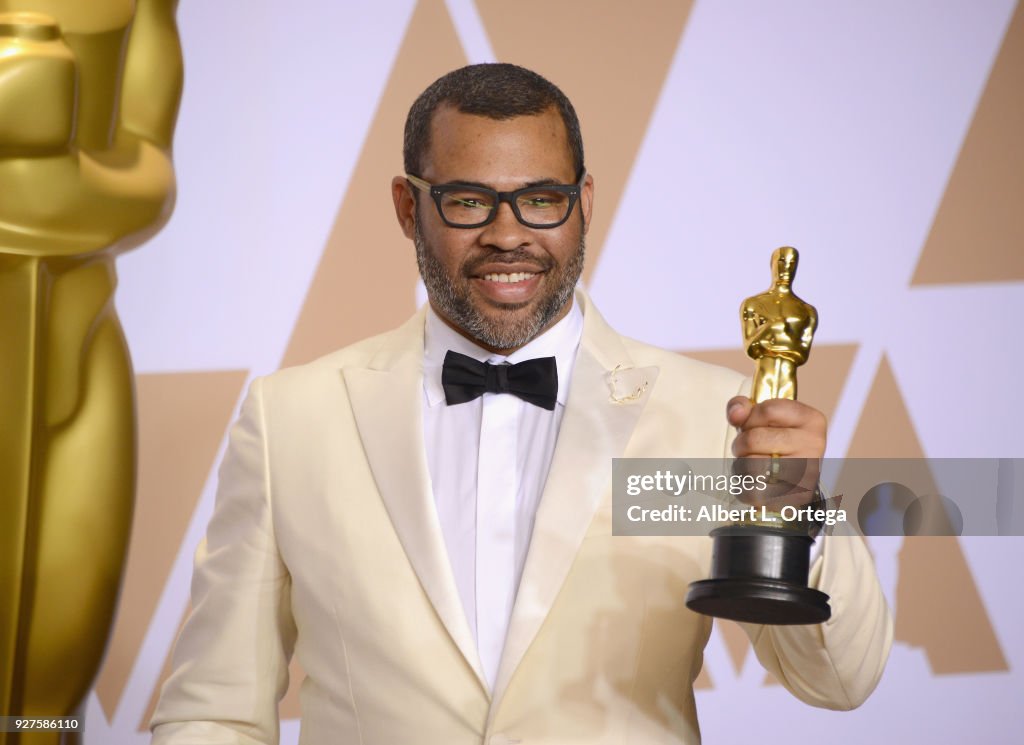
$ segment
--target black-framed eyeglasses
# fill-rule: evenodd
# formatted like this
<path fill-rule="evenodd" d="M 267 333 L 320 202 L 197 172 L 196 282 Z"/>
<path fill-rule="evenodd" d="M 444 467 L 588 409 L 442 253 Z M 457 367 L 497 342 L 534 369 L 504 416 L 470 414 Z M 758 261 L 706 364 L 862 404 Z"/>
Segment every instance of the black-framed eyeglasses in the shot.
<path fill-rule="evenodd" d="M 478 228 L 493 222 L 502 201 L 509 203 L 518 221 L 527 227 L 545 229 L 558 227 L 568 219 L 579 196 L 586 174 L 585 169 L 576 184 L 560 184 L 533 186 L 508 192 L 499 192 L 482 186 L 453 183 L 434 185 L 414 175 L 406 174 L 407 180 L 415 187 L 430 194 L 444 223 L 450 227 L 461 228 Z"/>

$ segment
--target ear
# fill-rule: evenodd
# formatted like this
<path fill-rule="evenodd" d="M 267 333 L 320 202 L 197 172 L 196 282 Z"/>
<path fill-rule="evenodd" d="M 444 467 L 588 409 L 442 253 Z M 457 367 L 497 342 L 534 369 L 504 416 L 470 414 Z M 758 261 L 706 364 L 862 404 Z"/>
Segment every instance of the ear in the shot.
<path fill-rule="evenodd" d="M 584 234 L 586 234 L 590 226 L 594 192 L 594 184 L 593 177 L 588 173 L 586 176 L 580 192 L 580 207 L 584 222 L 583 229 Z"/>
<path fill-rule="evenodd" d="M 397 219 L 404 234 L 408 239 L 413 240 L 415 227 L 416 213 L 416 202 L 412 192 L 413 188 L 403 176 L 396 176 L 392 181 L 391 186 L 394 205 Z"/>

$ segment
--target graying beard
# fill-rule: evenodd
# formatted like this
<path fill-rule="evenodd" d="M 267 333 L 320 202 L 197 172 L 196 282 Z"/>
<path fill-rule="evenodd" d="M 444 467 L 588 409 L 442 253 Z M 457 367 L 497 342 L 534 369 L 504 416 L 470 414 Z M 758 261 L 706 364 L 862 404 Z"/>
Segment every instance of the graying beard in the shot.
<path fill-rule="evenodd" d="M 456 287 L 449 281 L 444 268 L 427 246 L 417 221 L 414 232 L 414 242 L 418 267 L 429 297 L 440 313 L 474 339 L 493 349 L 511 349 L 523 346 L 535 338 L 558 313 L 570 299 L 583 268 L 585 249 L 584 237 L 581 233 L 578 249 L 562 274 L 564 281 L 550 297 L 528 316 L 514 322 L 495 323 L 476 311 L 467 295 L 458 292 Z"/>

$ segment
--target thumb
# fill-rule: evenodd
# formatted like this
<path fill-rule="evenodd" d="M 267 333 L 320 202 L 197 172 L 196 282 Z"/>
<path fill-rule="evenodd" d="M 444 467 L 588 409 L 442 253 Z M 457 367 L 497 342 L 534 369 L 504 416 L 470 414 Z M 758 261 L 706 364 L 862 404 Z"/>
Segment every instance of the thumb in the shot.
<path fill-rule="evenodd" d="M 733 426 L 739 428 L 743 426 L 747 420 L 753 408 L 753 403 L 747 396 L 734 396 L 727 404 L 727 420 Z"/>

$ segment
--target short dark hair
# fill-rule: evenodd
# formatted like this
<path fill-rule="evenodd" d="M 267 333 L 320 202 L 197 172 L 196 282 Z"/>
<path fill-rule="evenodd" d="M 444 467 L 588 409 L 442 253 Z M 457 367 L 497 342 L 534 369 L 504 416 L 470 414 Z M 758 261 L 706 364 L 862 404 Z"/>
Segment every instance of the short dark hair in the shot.
<path fill-rule="evenodd" d="M 424 155 L 430 147 L 431 125 L 434 114 L 443 105 L 451 106 L 460 112 L 500 120 L 540 114 L 552 107 L 558 111 L 565 127 L 575 174 L 578 179 L 584 170 L 584 153 L 579 121 L 571 102 L 560 89 L 541 75 L 522 67 L 507 63 L 485 63 L 466 66 L 448 73 L 431 84 L 413 103 L 406 120 L 404 134 L 404 166 L 407 173 L 420 176 Z"/>

